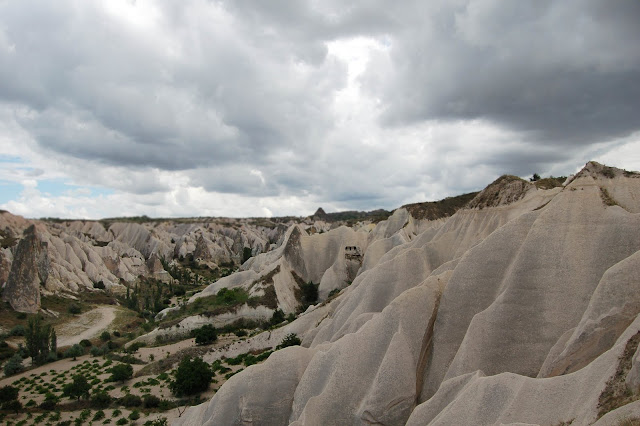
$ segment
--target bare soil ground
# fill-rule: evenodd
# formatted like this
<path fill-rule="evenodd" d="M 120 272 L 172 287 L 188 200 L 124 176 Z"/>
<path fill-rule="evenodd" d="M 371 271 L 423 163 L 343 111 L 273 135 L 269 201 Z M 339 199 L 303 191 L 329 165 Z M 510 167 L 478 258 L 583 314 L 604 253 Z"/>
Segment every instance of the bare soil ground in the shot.
<path fill-rule="evenodd" d="M 69 322 L 56 327 L 56 333 L 58 337 L 58 347 L 70 346 L 78 343 L 84 339 L 90 339 L 95 337 L 105 330 L 107 330 L 116 317 L 116 312 L 117 308 L 112 306 L 102 306 L 86 312 L 78 316 L 73 322 Z"/>

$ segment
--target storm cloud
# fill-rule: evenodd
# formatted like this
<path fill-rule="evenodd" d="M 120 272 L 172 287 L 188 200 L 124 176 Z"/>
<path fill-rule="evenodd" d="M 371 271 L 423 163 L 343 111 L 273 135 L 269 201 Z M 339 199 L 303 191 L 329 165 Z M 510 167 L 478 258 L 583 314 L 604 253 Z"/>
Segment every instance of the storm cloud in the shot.
<path fill-rule="evenodd" d="M 640 158 L 622 154 L 640 146 L 640 3 L 618 0 L 605 2 L 588 0 L 499 2 L 495 0 L 439 1 L 284 2 L 191 0 L 175 3 L 150 1 L 46 2 L 23 0 L 0 3 L 0 146 L 4 155 L 22 162 L 0 162 L 0 181 L 23 184 L 26 190 L 19 198 L 5 199 L 0 207 L 30 216 L 83 215 L 93 217 L 129 214 L 254 216 L 266 214 L 310 214 L 320 204 L 328 210 L 394 208 L 404 203 L 433 199 L 481 188 L 500 174 L 571 173 L 587 160 L 602 157 L 622 167 L 640 169 Z M 37 191 L 37 181 L 62 179 L 70 186 L 100 188 L 109 193 L 108 209 L 90 197 L 48 197 Z M 32 170 L 42 170 L 33 186 Z"/>

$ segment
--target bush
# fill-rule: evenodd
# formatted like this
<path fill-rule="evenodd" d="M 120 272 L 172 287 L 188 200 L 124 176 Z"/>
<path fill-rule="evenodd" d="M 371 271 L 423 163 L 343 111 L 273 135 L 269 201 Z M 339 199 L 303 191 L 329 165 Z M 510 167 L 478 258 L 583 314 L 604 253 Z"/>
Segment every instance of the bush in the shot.
<path fill-rule="evenodd" d="M 24 326 L 20 324 L 15 326 L 10 330 L 9 335 L 12 336 L 24 336 L 26 330 Z"/>
<path fill-rule="evenodd" d="M 17 414 L 19 414 L 23 407 L 21 402 L 17 400 L 13 400 L 2 404 L 2 409 L 15 412 Z"/>
<path fill-rule="evenodd" d="M 131 412 L 128 418 L 132 421 L 138 420 L 140 418 L 140 414 L 138 410 L 135 410 Z"/>
<path fill-rule="evenodd" d="M 95 346 L 93 346 L 92 348 L 91 346 L 90 352 L 91 356 L 96 357 L 100 356 L 104 354 L 104 352 L 102 349 Z"/>
<path fill-rule="evenodd" d="M 105 289 L 105 285 L 103 281 L 101 280 L 97 282 L 95 282 L 93 283 L 93 287 L 97 289 L 101 289 L 103 290 Z"/>
<path fill-rule="evenodd" d="M 105 342 L 110 340 L 111 338 L 111 336 L 109 332 L 107 331 L 103 331 L 100 336 L 100 339 Z"/>
<path fill-rule="evenodd" d="M 196 358 L 184 357 L 174 373 L 175 379 L 168 385 L 173 394 L 179 397 L 196 394 L 205 391 L 209 386 L 213 377 L 213 373 L 207 363 L 200 358 Z"/>
<path fill-rule="evenodd" d="M 116 423 L 116 425 L 120 426 L 122 425 L 126 425 L 128 423 L 127 418 L 126 420 L 123 416 L 123 418 L 120 418 Z"/>
<path fill-rule="evenodd" d="M 72 346 L 64 352 L 64 357 L 70 357 L 75 361 L 78 356 L 80 356 L 84 355 L 84 351 L 83 347 L 78 344 L 75 344 Z"/>
<path fill-rule="evenodd" d="M 105 415 L 104 411 L 100 410 L 93 415 L 92 421 L 98 421 L 103 419 L 104 417 L 105 419 Z"/>
<path fill-rule="evenodd" d="M 192 336 L 195 337 L 195 341 L 197 345 L 204 345 L 209 344 L 217 340 L 217 334 L 216 330 L 214 326 L 210 324 L 207 324 L 199 328 L 192 330 Z"/>
<path fill-rule="evenodd" d="M 304 306 L 307 307 L 317 302 L 318 296 L 318 285 L 311 282 L 299 285 L 302 292 L 302 301 Z"/>
<path fill-rule="evenodd" d="M 91 405 L 96 408 L 106 408 L 110 405 L 112 401 L 112 397 L 105 391 L 100 391 L 95 393 L 91 397 Z"/>
<path fill-rule="evenodd" d="M 23 368 L 22 362 L 23 360 L 20 354 L 16 353 L 8 360 L 4 367 L 4 372 L 5 376 L 10 376 L 18 373 L 22 371 L 24 367 Z"/>
<path fill-rule="evenodd" d="M 123 382 L 131 378 L 133 374 L 133 367 L 129 364 L 120 363 L 108 369 L 110 373 L 111 371 L 111 375 L 109 381 Z"/>
<path fill-rule="evenodd" d="M 339 292 L 340 294 L 340 289 L 336 288 L 329 292 L 328 297 L 329 299 L 338 294 Z"/>
<path fill-rule="evenodd" d="M 56 406 L 59 400 L 59 398 L 54 394 L 50 392 L 47 392 L 45 396 L 45 400 L 38 406 L 41 408 L 47 410 L 53 410 Z"/>
<path fill-rule="evenodd" d="M 79 305 L 75 303 L 71 303 L 68 308 L 68 312 L 71 314 L 76 315 L 81 313 L 81 309 Z"/>
<path fill-rule="evenodd" d="M 153 421 L 150 420 L 144 423 L 144 426 L 166 426 L 168 425 L 168 421 L 166 417 L 161 417 Z"/>
<path fill-rule="evenodd" d="M 280 345 L 277 346 L 276 349 L 280 349 L 291 346 L 300 345 L 301 341 L 298 336 L 294 333 L 290 333 L 284 338 Z"/>
<path fill-rule="evenodd" d="M 285 320 L 285 316 L 284 312 L 280 309 L 276 309 L 273 313 L 273 314 L 270 321 L 271 325 L 277 325 L 281 323 Z"/>
<path fill-rule="evenodd" d="M 143 396 L 143 407 L 146 408 L 157 408 L 160 404 L 160 398 L 154 395 L 148 394 Z"/>
<path fill-rule="evenodd" d="M 119 403 L 125 407 L 129 408 L 132 407 L 137 407 L 141 405 L 142 404 L 142 400 L 140 396 L 132 394 L 127 394 L 120 398 Z"/>
<path fill-rule="evenodd" d="M 7 385 L 0 388 L 0 404 L 5 404 L 3 403 L 9 402 L 13 400 L 17 400 L 18 398 L 19 393 L 19 389 L 10 385 Z"/>
<path fill-rule="evenodd" d="M 84 339 L 80 341 L 80 345 L 87 348 L 92 346 L 92 344 L 88 339 Z"/>

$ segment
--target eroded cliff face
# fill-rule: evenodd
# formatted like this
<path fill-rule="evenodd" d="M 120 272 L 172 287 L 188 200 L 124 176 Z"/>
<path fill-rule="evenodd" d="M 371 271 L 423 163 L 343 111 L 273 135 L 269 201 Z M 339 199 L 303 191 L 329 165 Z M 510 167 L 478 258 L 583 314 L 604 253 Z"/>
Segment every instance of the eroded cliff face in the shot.
<path fill-rule="evenodd" d="M 40 310 L 40 291 L 47 281 L 50 269 L 50 262 L 46 242 L 41 241 L 33 224 L 25 230 L 24 235 L 18 244 L 5 287 L 3 291 L 3 300 L 10 303 L 11 307 L 18 312 L 35 313 Z"/>
<path fill-rule="evenodd" d="M 640 175 L 590 163 L 562 187 L 543 190 L 517 179 L 498 180 L 465 208 L 450 217 L 422 223 L 401 210 L 369 232 L 362 266 L 354 282 L 328 303 L 312 309 L 284 328 L 282 333 L 295 332 L 304 339 L 301 347 L 283 349 L 259 366 L 250 367 L 224 384 L 211 401 L 188 410 L 176 423 L 181 425 L 252 424 L 334 425 L 345 424 L 425 425 L 478 424 L 558 424 L 564 421 L 587 425 L 598 421 L 602 394 L 609 385 L 630 339 L 640 331 L 640 215 Z M 313 268 L 304 254 L 306 236 L 300 232 L 284 255 L 292 269 L 311 275 Z M 635 393 L 640 360 L 636 354 L 627 380 Z M 271 345 L 273 336 L 257 335 L 247 345 Z M 618 414 L 640 415 L 640 403 L 619 408 Z M 597 424 L 615 424 L 616 410 L 600 419 Z M 267 256 L 255 263 L 266 264 Z"/>

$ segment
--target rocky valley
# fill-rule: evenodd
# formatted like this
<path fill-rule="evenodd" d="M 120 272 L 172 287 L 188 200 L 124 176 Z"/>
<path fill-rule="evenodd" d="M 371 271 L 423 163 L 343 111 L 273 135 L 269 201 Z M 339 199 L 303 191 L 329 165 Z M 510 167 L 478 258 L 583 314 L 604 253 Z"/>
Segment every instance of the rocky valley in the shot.
<path fill-rule="evenodd" d="M 576 424 L 617 425 L 640 417 L 640 174 L 589 162 L 580 172 L 566 179 L 548 178 L 532 182 L 504 175 L 478 193 L 404 206 L 393 211 L 326 213 L 321 209 L 307 218 L 225 219 L 221 218 L 153 219 L 143 217 L 95 221 L 50 219 L 28 220 L 5 211 L 0 214 L 0 283 L 3 289 L 2 331 L 14 351 L 22 339 L 13 331 L 38 314 L 51 325 L 68 348 L 86 338 L 94 357 L 137 359 L 129 386 L 111 389 L 111 396 L 157 394 L 166 399 L 171 411 L 146 410 L 148 423 L 165 417 L 179 425 L 341 425 L 348 424 L 411 425 Z M 212 367 L 216 381 L 198 402 L 172 399 L 162 382 L 185 357 L 197 356 Z M 212 325 L 218 332 L 218 340 L 196 345 L 194 335 Z M 67 406 L 67 419 L 77 421 L 84 406 Z M 114 345 L 107 354 L 98 336 L 106 331 Z M 47 371 L 64 362 L 71 369 L 68 357 L 45 365 Z M 6 419 L 17 422 L 27 418 L 6 412 Z M 96 369 L 96 388 L 106 371 Z M 44 401 L 44 393 L 34 397 L 34 406 Z M 14 383 L 13 377 L 5 377 L 1 384 Z M 79 360 L 94 362 L 84 352 Z M 72 328 L 86 320 L 85 329 Z M 87 333 L 75 343 L 72 336 Z"/>

